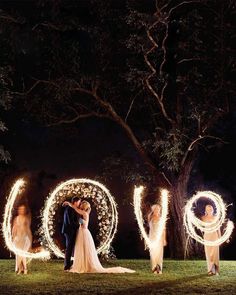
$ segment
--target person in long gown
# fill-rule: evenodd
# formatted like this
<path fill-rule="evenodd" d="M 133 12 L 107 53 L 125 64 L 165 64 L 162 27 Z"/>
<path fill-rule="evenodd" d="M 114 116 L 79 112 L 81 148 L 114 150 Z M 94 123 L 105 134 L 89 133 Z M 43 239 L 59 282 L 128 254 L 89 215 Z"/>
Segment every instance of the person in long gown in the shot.
<path fill-rule="evenodd" d="M 32 245 L 32 233 L 30 228 L 31 224 L 31 216 L 27 210 L 26 206 L 21 204 L 18 208 L 18 215 L 14 218 L 13 222 L 12 233 L 12 239 L 15 246 L 16 247 L 24 251 L 28 251 L 31 249 Z M 27 262 L 26 257 L 23 257 L 19 255 L 16 255 L 16 257 L 15 270 L 17 274 L 21 274 L 22 273 L 27 274 Z"/>
<path fill-rule="evenodd" d="M 219 246 L 210 246 L 204 245 L 205 253 L 206 258 L 207 262 L 208 275 L 219 275 Z M 205 208 L 205 214 L 202 218 L 202 221 L 206 222 L 210 222 L 209 223 L 214 221 L 216 217 L 214 215 L 214 210 L 212 206 L 213 205 L 206 205 Z M 221 233 L 219 229 L 218 231 L 210 232 L 204 232 L 204 239 L 210 241 L 214 241 L 221 237 Z"/>
<path fill-rule="evenodd" d="M 158 244 L 156 244 L 152 247 L 149 250 L 150 254 L 151 266 L 152 272 L 155 274 L 162 274 L 163 264 L 163 258 L 164 248 L 167 244 L 166 239 L 166 229 L 164 228 L 161 234 L 161 237 Z M 155 204 L 151 206 L 151 210 L 149 214 L 148 213 L 149 234 L 149 238 L 151 241 L 155 241 L 157 234 L 158 229 L 161 216 L 161 207 L 159 204 Z"/>
<path fill-rule="evenodd" d="M 93 238 L 88 228 L 89 220 L 91 209 L 90 203 L 85 200 L 81 202 L 79 209 L 73 204 L 67 201 L 62 205 L 68 205 L 73 208 L 76 212 L 82 216 L 84 222 L 80 226 L 77 232 L 76 240 L 74 250 L 74 261 L 72 266 L 69 272 L 80 273 L 132 273 L 136 271 L 126 268 L 120 267 L 104 268 L 101 264 L 98 257 Z"/>

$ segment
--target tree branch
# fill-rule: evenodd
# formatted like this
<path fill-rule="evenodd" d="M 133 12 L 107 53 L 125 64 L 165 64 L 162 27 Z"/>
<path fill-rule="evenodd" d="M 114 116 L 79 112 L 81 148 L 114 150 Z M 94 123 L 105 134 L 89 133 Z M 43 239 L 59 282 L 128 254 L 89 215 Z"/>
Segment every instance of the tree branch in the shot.
<path fill-rule="evenodd" d="M 54 24 L 48 23 L 40 23 L 36 24 L 33 28 L 32 26 L 32 31 L 36 29 L 38 28 L 36 27 L 42 26 L 53 29 L 53 30 L 60 31 L 65 31 L 63 30 L 59 27 Z"/>
<path fill-rule="evenodd" d="M 174 120 L 171 118 L 169 116 L 166 111 L 165 107 L 163 103 L 163 97 L 160 97 L 158 94 L 151 85 L 150 83 L 150 79 L 155 76 L 157 71 L 156 70 L 150 62 L 148 57 L 151 52 L 158 48 L 158 44 L 155 41 L 151 34 L 151 29 L 155 27 L 158 23 L 164 23 L 159 19 L 151 25 L 146 31 L 148 38 L 152 44 L 153 46 L 145 53 L 144 51 L 144 59 L 151 71 L 150 75 L 147 76 L 144 80 L 146 85 L 149 90 L 157 100 L 158 103 L 162 113 L 166 120 L 170 122 L 172 124 L 174 124 Z M 162 88 L 162 96 L 164 92 L 164 91 Z M 167 84 L 163 87 L 166 88 Z"/>
<path fill-rule="evenodd" d="M 193 61 L 202 61 L 205 59 L 201 58 L 186 58 L 184 59 L 183 59 L 177 62 L 177 64 L 180 64 Z"/>
<path fill-rule="evenodd" d="M 125 118 L 125 122 L 127 122 L 128 117 L 132 109 L 134 102 L 136 98 L 140 93 L 142 91 L 139 91 L 134 97 L 130 104 L 128 111 Z"/>
<path fill-rule="evenodd" d="M 201 0 L 193 0 L 191 1 L 184 1 L 175 6 L 170 9 L 168 15 L 169 13 L 169 18 L 171 14 L 174 10 L 175 10 L 182 6 L 195 3 L 203 3 L 207 1 Z"/>
<path fill-rule="evenodd" d="M 200 135 L 197 139 L 193 140 L 191 144 L 189 146 L 187 150 L 190 151 L 192 150 L 195 144 L 204 139 L 209 138 L 221 141 L 221 142 L 225 144 L 228 143 L 221 139 L 221 138 L 209 135 L 202 136 Z"/>
<path fill-rule="evenodd" d="M 79 114 L 74 108 L 75 116 L 70 119 L 63 119 L 53 123 L 49 126 L 55 126 L 61 124 L 66 124 L 73 123 L 80 119 L 96 116 L 102 118 L 107 118 L 111 119 L 122 127 L 128 137 L 140 155 L 144 160 L 145 163 L 159 180 L 163 184 L 169 186 L 166 180 L 161 173 L 157 170 L 156 166 L 152 162 L 152 161 L 148 156 L 145 150 L 142 145 L 134 134 L 132 130 L 122 117 L 118 115 L 118 114 L 109 102 L 101 98 L 97 93 L 98 89 L 98 83 L 96 82 L 92 86 L 92 90 L 81 87 L 77 81 L 73 81 L 77 87 L 73 87 L 69 90 L 72 92 L 78 92 L 86 94 L 91 96 L 99 105 L 105 112 L 104 114 L 100 114 L 92 111 L 86 114 Z M 35 87 L 41 83 L 46 84 L 51 84 L 58 88 L 59 86 L 53 81 L 41 80 L 37 80 L 29 90 L 24 93 L 16 93 L 22 95 L 29 94 Z"/>
<path fill-rule="evenodd" d="M 172 186 L 173 186 L 171 182 L 168 178 L 164 172 L 161 172 L 161 173 L 166 180 L 172 188 Z"/>
<path fill-rule="evenodd" d="M 227 110 L 224 110 L 219 108 L 218 111 L 219 112 L 216 112 L 215 116 L 214 116 L 210 119 L 208 119 L 208 120 L 201 129 L 202 129 L 202 133 L 204 133 L 209 129 L 216 123 L 219 118 L 219 117 L 223 116 L 223 114 L 227 113 Z"/>
<path fill-rule="evenodd" d="M 5 20 L 9 22 L 9 21 L 16 24 L 23 24 L 24 22 L 25 21 L 20 21 L 19 18 L 15 18 L 9 15 L 0 15 L 0 19 L 1 19 Z"/>
<path fill-rule="evenodd" d="M 48 127 L 57 126 L 63 124 L 71 124 L 77 122 L 79 120 L 93 117 L 106 118 L 104 117 L 110 118 L 104 114 L 100 114 L 95 112 L 89 112 L 91 113 L 83 114 L 79 114 L 76 116 L 70 119 L 63 119 L 53 123 L 47 125 Z"/>
<path fill-rule="evenodd" d="M 18 92 L 12 91 L 11 94 L 19 95 L 21 96 L 25 96 L 31 93 L 32 90 L 33 92 L 33 88 L 34 89 L 41 83 L 45 83 L 41 80 L 37 80 L 31 87 L 32 88 L 30 88 L 26 91 L 22 92 Z"/>
<path fill-rule="evenodd" d="M 167 52 L 165 44 L 167 39 L 168 39 L 169 36 L 168 31 L 168 27 L 169 29 L 168 23 L 165 23 L 165 37 L 163 38 L 161 47 L 163 51 L 163 58 L 162 62 L 160 66 L 160 73 L 162 76 L 163 72 L 163 67 L 166 61 L 166 54 Z"/>
<path fill-rule="evenodd" d="M 221 139 L 221 138 L 209 135 L 203 135 L 205 136 L 200 135 L 200 136 L 192 141 L 188 147 L 183 158 L 181 162 L 181 166 L 183 166 L 185 162 L 185 160 L 186 160 L 189 153 L 190 152 L 193 150 L 195 145 L 198 144 L 200 143 L 198 142 L 204 139 L 209 138 L 220 141 L 221 142 L 225 144 L 228 143 Z"/>

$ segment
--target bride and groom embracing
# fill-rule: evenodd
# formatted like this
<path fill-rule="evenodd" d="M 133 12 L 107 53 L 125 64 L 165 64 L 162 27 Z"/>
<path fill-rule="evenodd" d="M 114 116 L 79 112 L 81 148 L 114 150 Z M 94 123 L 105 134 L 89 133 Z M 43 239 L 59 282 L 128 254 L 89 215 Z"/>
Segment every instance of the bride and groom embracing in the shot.
<path fill-rule="evenodd" d="M 64 263 L 64 270 L 76 273 L 132 273 L 136 271 L 127 268 L 119 267 L 104 268 L 101 264 L 99 260 L 93 238 L 88 228 L 90 212 L 91 212 L 91 207 L 89 202 L 85 200 L 81 201 L 78 197 L 74 197 L 71 202 L 66 201 L 62 204 L 65 207 L 62 231 L 65 237 L 66 243 L 66 247 Z M 74 256 L 73 265 L 71 262 L 71 258 L 74 251 Z"/>

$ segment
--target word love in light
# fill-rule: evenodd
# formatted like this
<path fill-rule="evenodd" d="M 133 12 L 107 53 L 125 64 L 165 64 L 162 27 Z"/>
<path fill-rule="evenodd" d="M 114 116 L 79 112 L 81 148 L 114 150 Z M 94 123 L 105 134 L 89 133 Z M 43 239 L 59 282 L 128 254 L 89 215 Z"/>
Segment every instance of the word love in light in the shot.
<path fill-rule="evenodd" d="M 142 196 L 144 189 L 143 185 L 138 187 L 135 187 L 134 192 L 133 202 L 134 206 L 134 211 L 140 231 L 141 235 L 144 239 L 145 243 L 149 249 L 155 248 L 159 243 L 162 236 L 163 230 L 165 229 L 168 213 L 168 204 L 169 198 L 168 191 L 164 189 L 162 190 L 161 191 L 161 200 L 160 204 L 162 209 L 162 213 L 161 216 L 156 233 L 156 236 L 154 240 L 150 240 L 146 231 L 143 224 L 144 224 L 142 212 L 141 208 Z"/>
<path fill-rule="evenodd" d="M 32 259 L 48 259 L 50 256 L 49 252 L 44 250 L 41 251 L 36 253 L 32 253 L 18 248 L 14 245 L 12 238 L 12 232 L 11 228 L 12 214 L 14 203 L 17 197 L 21 192 L 25 185 L 25 181 L 22 179 L 18 179 L 15 183 L 12 188 L 6 203 L 3 219 L 2 231 L 4 237 L 5 243 L 9 250 L 17 255 Z"/>
<path fill-rule="evenodd" d="M 200 235 L 196 233 L 196 228 L 204 232 L 213 232 L 218 231 L 226 220 L 226 206 L 222 200 L 221 196 L 211 191 L 200 191 L 190 199 L 187 203 L 185 207 L 184 214 L 184 223 L 187 233 L 194 239 L 200 243 L 209 246 L 216 246 L 220 245 L 229 239 L 229 238 L 232 233 L 234 226 L 233 222 L 228 220 L 224 231 L 223 235 L 216 240 L 215 241 L 211 241 L 203 239 Z M 216 209 L 216 214 L 215 219 L 211 222 L 204 222 L 195 216 L 193 209 L 194 203 L 200 198 L 207 198 L 213 201 L 215 205 Z"/>

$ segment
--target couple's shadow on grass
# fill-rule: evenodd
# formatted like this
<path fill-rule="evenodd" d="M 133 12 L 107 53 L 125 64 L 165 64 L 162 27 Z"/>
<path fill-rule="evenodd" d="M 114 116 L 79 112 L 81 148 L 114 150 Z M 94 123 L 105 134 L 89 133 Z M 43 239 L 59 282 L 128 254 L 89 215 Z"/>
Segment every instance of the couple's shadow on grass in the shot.
<path fill-rule="evenodd" d="M 210 277 L 206 274 L 201 274 L 197 275 L 172 279 L 167 279 L 163 281 L 163 276 L 161 282 L 158 277 L 157 275 L 156 282 L 150 282 L 144 283 L 141 285 L 134 287 L 136 288 L 131 288 L 127 289 L 124 291 L 120 291 L 112 293 L 113 294 L 120 294 L 124 292 L 126 293 L 124 294 L 156 294 L 161 293 L 166 289 L 170 290 L 170 293 L 168 291 L 168 294 L 176 294 L 177 292 L 181 290 L 175 289 L 176 293 L 172 288 L 177 287 L 184 283 L 188 283 L 187 284 L 198 279 L 200 279 Z M 191 293 L 191 286 L 188 285 L 181 288 L 182 291 L 188 291 L 190 295 Z"/>

